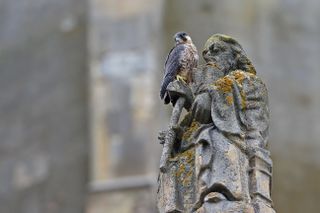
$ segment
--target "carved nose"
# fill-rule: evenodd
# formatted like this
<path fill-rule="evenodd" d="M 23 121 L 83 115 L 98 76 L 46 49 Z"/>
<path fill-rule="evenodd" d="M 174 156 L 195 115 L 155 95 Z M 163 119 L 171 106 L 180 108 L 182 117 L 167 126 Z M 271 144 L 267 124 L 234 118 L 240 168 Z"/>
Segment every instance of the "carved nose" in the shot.
<path fill-rule="evenodd" d="M 225 196 L 223 194 L 216 192 L 213 192 L 209 193 L 209 194 L 205 196 L 204 201 L 206 202 L 217 203 L 224 200 L 227 200 Z"/>

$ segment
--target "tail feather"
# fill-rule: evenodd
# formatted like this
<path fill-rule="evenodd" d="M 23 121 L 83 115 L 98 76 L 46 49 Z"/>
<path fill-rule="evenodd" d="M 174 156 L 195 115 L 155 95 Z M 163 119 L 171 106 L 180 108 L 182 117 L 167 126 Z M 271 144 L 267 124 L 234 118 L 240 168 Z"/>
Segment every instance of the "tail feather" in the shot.
<path fill-rule="evenodd" d="M 169 83 L 174 79 L 169 76 L 168 76 L 164 78 L 161 86 L 160 94 L 160 98 L 163 99 L 166 93 L 167 85 L 168 87 Z"/>
<path fill-rule="evenodd" d="M 165 93 L 164 102 L 164 104 L 169 104 L 171 100 L 171 97 L 170 99 L 169 93 Z"/>

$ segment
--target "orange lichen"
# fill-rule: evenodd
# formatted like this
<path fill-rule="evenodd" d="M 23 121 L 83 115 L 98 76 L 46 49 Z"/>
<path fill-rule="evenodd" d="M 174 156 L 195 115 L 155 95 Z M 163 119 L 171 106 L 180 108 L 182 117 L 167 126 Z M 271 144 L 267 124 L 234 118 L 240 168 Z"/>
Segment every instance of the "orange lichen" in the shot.
<path fill-rule="evenodd" d="M 182 184 L 183 186 L 187 186 L 191 181 L 192 177 L 194 171 L 191 169 L 186 173 L 186 174 L 183 180 L 182 179 Z"/>
<path fill-rule="evenodd" d="M 184 159 L 185 163 L 186 161 L 187 163 L 192 161 L 193 159 L 193 153 L 194 149 L 192 148 L 189 149 L 183 152 L 179 153 L 177 153 L 175 157 L 170 160 L 173 161 L 178 161 L 182 159 Z"/>
<path fill-rule="evenodd" d="M 194 120 L 193 120 L 190 126 L 190 127 L 187 128 L 182 137 L 182 141 L 187 141 L 195 131 L 199 128 L 200 124 L 200 123 Z"/>
<path fill-rule="evenodd" d="M 226 101 L 228 105 L 232 105 L 233 101 L 233 97 L 231 96 L 227 96 L 226 99 Z"/>
<path fill-rule="evenodd" d="M 190 173 L 189 170 L 186 169 L 186 165 L 188 164 L 192 164 L 194 160 L 194 148 L 192 148 L 184 152 L 180 153 L 176 156 L 178 158 L 178 162 L 179 162 L 178 168 L 176 172 L 176 176 L 181 178 L 184 179 L 187 174 Z M 190 165 L 189 166 L 190 168 Z"/>
<path fill-rule="evenodd" d="M 242 88 L 242 86 L 243 82 L 246 78 L 251 77 L 254 75 L 252 73 L 248 73 L 241 70 L 236 70 L 229 75 L 217 80 L 212 86 L 217 90 L 222 92 L 226 94 L 225 100 L 228 105 L 232 105 L 234 101 L 233 96 L 232 96 L 227 93 L 231 93 L 232 91 L 232 86 L 233 82 L 236 82 L 239 87 L 240 91 L 241 101 L 241 105 L 242 109 L 245 109 L 246 107 L 246 102 L 245 93 Z"/>
<path fill-rule="evenodd" d="M 179 158 L 179 162 L 176 174 L 176 178 L 179 189 L 179 196 L 181 196 L 182 200 L 182 205 L 183 205 L 185 209 L 191 209 L 191 207 L 194 201 L 193 198 L 195 187 L 193 183 L 194 178 L 195 174 L 195 150 L 196 149 L 192 148 L 187 151 L 183 152 L 182 156 Z"/>
<path fill-rule="evenodd" d="M 246 101 L 245 94 L 243 90 L 241 90 L 240 93 L 241 99 L 241 103 L 242 109 L 245 109 L 246 107 Z"/>
<path fill-rule="evenodd" d="M 243 81 L 246 77 L 244 72 L 240 70 L 237 70 L 233 72 L 233 76 L 234 76 L 236 81 L 237 81 L 238 84 L 242 85 Z"/>
<path fill-rule="evenodd" d="M 178 166 L 176 171 L 175 174 L 181 185 L 185 187 L 189 186 L 191 183 L 194 172 L 195 149 L 193 148 L 190 149 L 178 154 L 177 156 L 178 162 Z"/>
<path fill-rule="evenodd" d="M 255 75 L 256 73 L 256 71 L 252 63 L 250 62 L 248 65 L 248 70 L 247 71 L 251 74 Z"/>
<path fill-rule="evenodd" d="M 241 104 L 242 109 L 245 109 L 246 107 L 246 100 L 245 93 L 242 87 L 242 86 L 244 79 L 249 78 L 253 76 L 254 76 L 254 74 L 242 71 L 243 70 L 237 70 L 233 72 L 233 75 L 240 88 Z M 250 80 L 249 82 L 251 82 Z"/>
<path fill-rule="evenodd" d="M 218 90 L 223 92 L 224 93 L 228 93 L 232 91 L 232 87 L 233 81 L 229 76 L 226 76 L 222 78 L 217 80 L 214 84 L 213 86 Z"/>
<path fill-rule="evenodd" d="M 183 164 L 179 165 L 179 166 L 176 172 L 176 176 L 179 177 L 184 173 L 186 168 L 184 164 Z"/>

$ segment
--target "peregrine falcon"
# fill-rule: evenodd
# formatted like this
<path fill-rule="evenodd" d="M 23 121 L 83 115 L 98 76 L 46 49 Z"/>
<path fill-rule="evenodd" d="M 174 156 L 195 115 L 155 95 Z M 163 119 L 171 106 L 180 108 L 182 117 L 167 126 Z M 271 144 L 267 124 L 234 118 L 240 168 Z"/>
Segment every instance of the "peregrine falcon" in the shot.
<path fill-rule="evenodd" d="M 166 91 L 168 84 L 176 79 L 183 82 L 188 83 L 192 82 L 192 77 L 191 73 L 193 69 L 197 67 L 199 58 L 197 50 L 190 37 L 186 32 L 179 32 L 174 35 L 175 43 L 175 47 L 172 48 L 167 57 L 164 67 L 164 76 L 162 82 L 160 93 L 161 100 L 162 98 L 167 105 L 170 101 L 170 97 Z"/>

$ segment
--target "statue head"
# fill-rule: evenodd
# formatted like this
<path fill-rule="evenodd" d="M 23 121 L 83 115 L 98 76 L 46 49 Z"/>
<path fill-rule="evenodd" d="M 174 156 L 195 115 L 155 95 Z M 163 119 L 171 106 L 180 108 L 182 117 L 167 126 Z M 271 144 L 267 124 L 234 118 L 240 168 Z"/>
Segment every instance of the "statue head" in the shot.
<path fill-rule="evenodd" d="M 215 34 L 209 38 L 205 44 L 204 49 L 202 53 L 204 60 L 208 63 L 214 63 L 217 67 L 225 72 L 225 75 L 234 70 L 238 69 L 255 74 L 256 72 L 254 67 L 251 62 L 246 55 L 246 54 L 241 45 L 233 38 L 229 36 L 221 34 Z"/>

